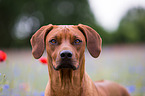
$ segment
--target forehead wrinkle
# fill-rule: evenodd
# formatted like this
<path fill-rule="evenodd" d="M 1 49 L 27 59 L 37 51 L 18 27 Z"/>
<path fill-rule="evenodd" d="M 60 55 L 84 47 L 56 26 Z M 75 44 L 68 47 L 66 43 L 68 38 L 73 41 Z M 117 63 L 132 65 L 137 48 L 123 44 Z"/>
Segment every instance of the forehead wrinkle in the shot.
<path fill-rule="evenodd" d="M 78 38 L 80 38 L 80 40 L 83 34 L 81 32 L 77 33 L 76 31 L 79 31 L 77 29 L 69 27 L 63 27 L 62 29 L 61 27 L 62 35 L 63 33 L 62 38 L 66 39 L 65 40 L 69 39 L 67 40 L 72 40 Z M 79 35 L 82 34 L 81 36 Z"/>
<path fill-rule="evenodd" d="M 57 28 L 56 28 L 52 31 L 50 32 L 49 36 L 52 36 L 49 38 L 54 38 L 60 41 L 64 40 L 62 39 L 66 40 L 68 37 L 69 36 L 70 37 L 68 33 L 69 33 L 70 29 L 69 31 L 69 28 L 63 27 L 59 27 Z"/>
<path fill-rule="evenodd" d="M 77 32 L 79 31 L 75 28 L 69 27 L 62 26 L 64 27 L 61 26 L 56 28 L 52 31 L 52 38 L 55 38 L 60 40 L 61 42 L 62 39 L 66 40 L 70 40 L 68 41 L 75 39 L 76 38 L 80 38 L 81 39 L 83 34 L 81 32 Z M 82 35 L 81 36 L 81 34 L 82 34 Z"/>
<path fill-rule="evenodd" d="M 71 28 L 71 31 L 69 31 L 73 33 L 73 37 L 76 38 L 80 38 L 84 37 L 84 36 L 81 31 L 76 30 L 78 29 Z"/>
<path fill-rule="evenodd" d="M 70 32 L 69 28 L 65 27 L 64 26 L 61 30 L 62 34 L 62 39 L 63 37 L 66 41 L 68 36 L 69 36 L 69 32 Z"/>

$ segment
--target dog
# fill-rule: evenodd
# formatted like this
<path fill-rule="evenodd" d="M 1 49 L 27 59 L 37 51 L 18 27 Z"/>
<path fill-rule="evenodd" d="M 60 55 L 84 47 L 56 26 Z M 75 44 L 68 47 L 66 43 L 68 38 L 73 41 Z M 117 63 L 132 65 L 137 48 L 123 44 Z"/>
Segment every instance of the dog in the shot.
<path fill-rule="evenodd" d="M 46 49 L 48 62 L 49 80 L 46 87 L 45 92 L 45 96 L 130 96 L 126 89 L 122 86 L 114 82 L 103 80 L 95 82 L 92 81 L 85 71 L 85 56 L 84 54 L 86 45 L 88 47 L 87 48 L 92 57 L 97 58 L 101 52 L 101 48 L 102 40 L 99 34 L 92 28 L 86 25 L 81 24 L 75 25 L 56 25 L 48 24 L 50 25 L 43 26 L 33 35 L 31 39 L 32 53 L 34 57 L 34 58 L 39 59 L 42 55 L 44 51 L 46 45 Z"/>

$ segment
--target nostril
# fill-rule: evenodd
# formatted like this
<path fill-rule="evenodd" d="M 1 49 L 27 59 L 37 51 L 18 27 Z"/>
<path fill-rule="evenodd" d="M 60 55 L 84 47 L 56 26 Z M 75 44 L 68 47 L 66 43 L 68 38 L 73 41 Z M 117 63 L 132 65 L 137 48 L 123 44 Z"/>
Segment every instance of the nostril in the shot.
<path fill-rule="evenodd" d="M 60 55 L 61 57 L 65 57 L 65 53 L 61 53 Z"/>
<path fill-rule="evenodd" d="M 72 57 L 72 53 L 68 53 L 67 56 L 68 57 Z"/>

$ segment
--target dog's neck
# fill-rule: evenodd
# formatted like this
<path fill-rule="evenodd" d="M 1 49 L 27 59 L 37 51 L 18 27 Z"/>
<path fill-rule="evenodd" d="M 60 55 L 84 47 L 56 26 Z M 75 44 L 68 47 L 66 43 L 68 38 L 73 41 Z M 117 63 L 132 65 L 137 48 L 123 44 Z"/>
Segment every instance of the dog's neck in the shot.
<path fill-rule="evenodd" d="M 80 92 L 82 91 L 81 89 L 82 83 L 83 77 L 84 79 L 85 69 L 85 57 L 84 54 L 82 60 L 80 60 L 80 65 L 78 69 L 77 70 L 67 69 L 62 69 L 58 71 L 54 70 L 52 63 L 49 57 L 48 58 L 48 63 L 49 79 L 49 85 L 48 84 L 47 87 L 49 86 L 49 93 L 50 91 L 49 95 L 50 94 L 52 95 L 51 93 L 50 90 L 54 92 L 51 92 L 56 94 L 52 94 L 58 96 L 69 96 L 68 94 L 70 94 L 70 96 L 76 96 L 80 96 Z"/>

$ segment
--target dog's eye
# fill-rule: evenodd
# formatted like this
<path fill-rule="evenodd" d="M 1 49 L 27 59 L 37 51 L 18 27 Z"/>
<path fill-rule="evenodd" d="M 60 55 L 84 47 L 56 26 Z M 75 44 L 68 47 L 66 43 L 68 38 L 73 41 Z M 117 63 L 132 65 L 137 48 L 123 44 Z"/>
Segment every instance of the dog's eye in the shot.
<path fill-rule="evenodd" d="M 51 44 L 57 44 L 57 41 L 54 39 L 53 39 L 49 41 Z"/>
<path fill-rule="evenodd" d="M 74 42 L 75 45 L 76 43 L 76 45 L 81 43 L 82 41 L 78 39 L 77 38 Z"/>

